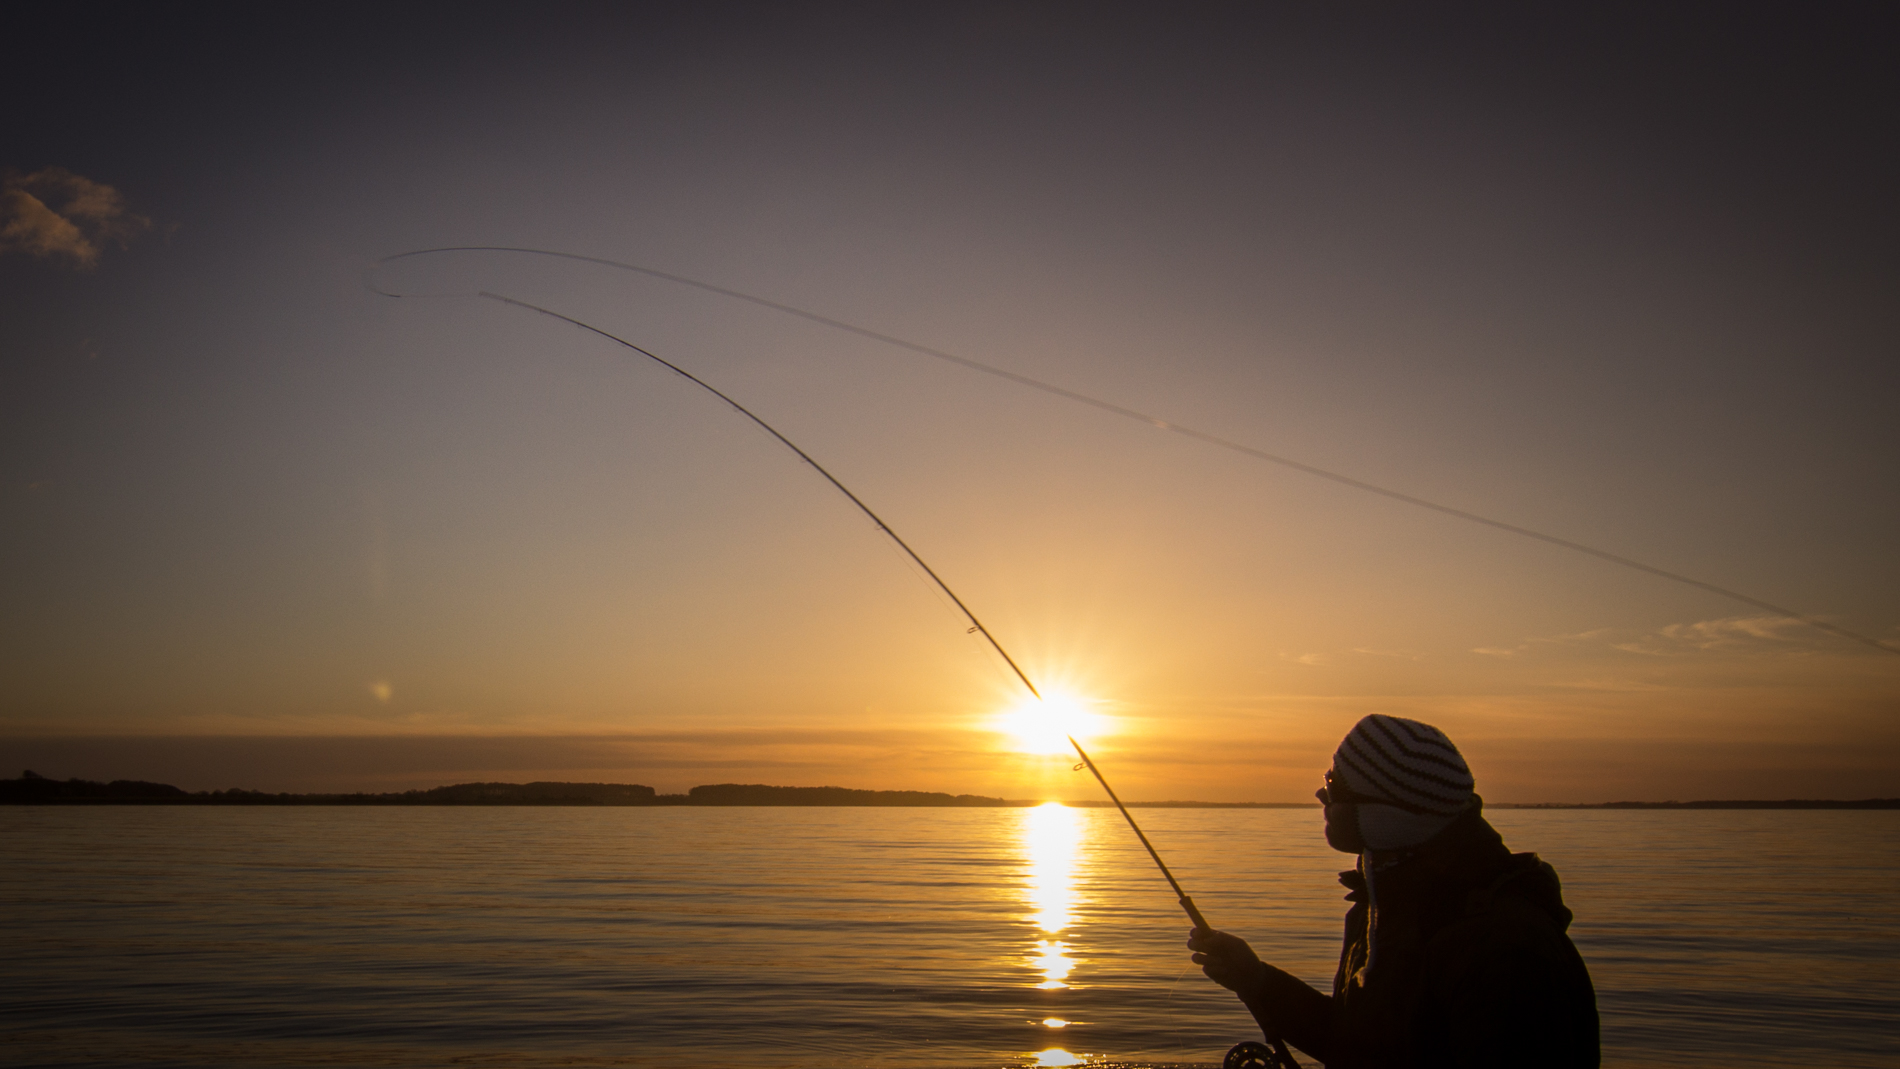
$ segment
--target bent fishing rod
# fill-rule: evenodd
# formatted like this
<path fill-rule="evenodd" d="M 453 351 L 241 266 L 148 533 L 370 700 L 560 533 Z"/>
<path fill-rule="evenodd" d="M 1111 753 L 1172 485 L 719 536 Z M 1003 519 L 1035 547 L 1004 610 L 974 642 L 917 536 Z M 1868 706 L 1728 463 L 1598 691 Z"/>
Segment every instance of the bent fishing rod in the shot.
<path fill-rule="evenodd" d="M 871 508 L 820 463 L 775 428 L 727 394 L 680 367 L 635 344 L 585 322 L 544 307 L 483 290 L 478 296 L 556 319 L 604 338 L 651 360 L 696 385 L 747 418 L 804 461 L 861 511 L 915 563 L 970 622 L 969 632 L 981 635 L 1038 703 L 1044 700 L 1037 687 L 1001 643 L 937 572 Z M 1065 735 L 1082 761 L 1078 768 L 1086 767 L 1098 780 L 1163 875 L 1197 930 L 1212 930 L 1192 900 L 1182 888 L 1094 762 L 1073 735 Z"/>
<path fill-rule="evenodd" d="M 989 375 L 1220 448 L 1392 500 L 1597 558 L 1609 563 L 1700 589 L 1892 655 L 1900 655 L 1899 646 L 1731 589 L 1581 543 L 1433 501 L 1295 460 L 1025 375 L 766 298 L 652 268 L 597 257 L 529 247 L 497 246 L 454 246 L 407 251 L 382 258 L 365 270 L 364 286 L 377 294 L 396 298 L 411 296 L 382 289 L 371 281 L 371 274 L 386 264 L 405 259 L 455 252 L 504 252 L 556 258 L 622 270 L 738 300 Z"/>

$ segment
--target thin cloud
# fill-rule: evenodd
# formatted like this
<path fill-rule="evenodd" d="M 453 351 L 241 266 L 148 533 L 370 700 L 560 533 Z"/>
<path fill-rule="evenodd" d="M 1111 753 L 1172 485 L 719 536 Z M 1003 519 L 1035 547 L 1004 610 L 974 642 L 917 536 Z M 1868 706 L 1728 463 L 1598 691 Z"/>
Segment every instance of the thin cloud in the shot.
<path fill-rule="evenodd" d="M 1297 654 L 1284 650 L 1279 652 L 1280 658 L 1311 667 L 1338 667 L 1347 654 L 1365 657 L 1374 657 L 1414 661 L 1421 661 L 1425 657 L 1414 650 L 1392 650 L 1368 647 L 1355 647 L 1344 651 L 1331 651 L 1309 652 Z"/>
<path fill-rule="evenodd" d="M 1823 639 L 1802 621 L 1775 615 L 1753 615 L 1671 624 L 1644 634 L 1616 628 L 1599 628 L 1580 632 L 1550 636 L 1534 636 L 1513 647 L 1493 646 L 1472 649 L 1473 653 L 1501 659 L 1516 658 L 1543 646 L 1602 648 L 1648 657 L 1683 657 L 1700 653 L 1811 652 Z"/>
<path fill-rule="evenodd" d="M 1471 653 L 1498 659 L 1512 659 L 1530 653 L 1539 646 L 1594 646 L 1602 644 L 1613 638 L 1617 633 L 1613 628 L 1598 628 L 1579 632 L 1549 636 L 1531 636 L 1514 646 L 1488 646 L 1472 648 Z"/>
<path fill-rule="evenodd" d="M 24 175 L 10 171 L 0 174 L 0 252 L 19 252 L 36 258 L 62 260 L 75 268 L 90 269 L 98 264 L 102 247 L 110 243 L 125 248 L 133 239 L 153 226 L 150 219 L 129 210 L 122 195 L 114 188 L 55 166 Z"/>
<path fill-rule="evenodd" d="M 1762 615 L 1728 618 L 1670 625 L 1636 642 L 1616 644 L 1616 648 L 1632 652 L 1659 654 L 1748 650 L 1766 647 L 1805 648 L 1812 644 L 1812 630 L 1802 622 L 1785 617 Z"/>

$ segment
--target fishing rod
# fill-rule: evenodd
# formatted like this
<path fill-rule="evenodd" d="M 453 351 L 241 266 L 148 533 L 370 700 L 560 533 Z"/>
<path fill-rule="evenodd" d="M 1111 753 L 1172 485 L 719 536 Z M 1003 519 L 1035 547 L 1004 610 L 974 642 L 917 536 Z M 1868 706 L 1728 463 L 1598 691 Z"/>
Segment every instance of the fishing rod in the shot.
<path fill-rule="evenodd" d="M 695 384 L 756 424 L 815 470 L 865 515 L 915 563 L 952 602 L 970 623 L 970 632 L 981 634 L 1037 702 L 1045 700 L 1027 674 L 993 634 L 935 570 L 867 504 L 800 447 L 733 398 L 684 369 L 635 344 L 585 322 L 544 307 L 483 290 L 478 296 L 547 316 L 591 332 L 643 356 Z M 1081 744 L 1070 734 L 1066 736 L 1086 767 L 1103 787 L 1160 870 L 1197 930 L 1212 930 L 1190 897 L 1187 895 Z"/>
<path fill-rule="evenodd" d="M 488 291 L 479 291 L 478 296 L 550 317 L 590 332 L 637 353 L 697 385 L 754 423 L 808 464 L 864 514 L 910 558 L 954 604 L 970 623 L 969 632 L 980 634 L 1037 701 L 1045 701 L 1039 690 L 1002 644 L 946 582 L 875 511 L 816 460 L 778 430 L 724 392 L 682 368 L 633 343 L 583 321 L 547 308 Z M 1197 932 L 1213 930 L 1097 766 L 1073 734 L 1064 734 L 1086 767 L 1099 782 L 1166 880 Z M 1281 1069 L 1298 1069 L 1279 1037 L 1267 1035 L 1272 1051 L 1260 1050 L 1256 1064 Z M 1228 1053 L 1230 1062 L 1256 1044 L 1243 1044 Z"/>

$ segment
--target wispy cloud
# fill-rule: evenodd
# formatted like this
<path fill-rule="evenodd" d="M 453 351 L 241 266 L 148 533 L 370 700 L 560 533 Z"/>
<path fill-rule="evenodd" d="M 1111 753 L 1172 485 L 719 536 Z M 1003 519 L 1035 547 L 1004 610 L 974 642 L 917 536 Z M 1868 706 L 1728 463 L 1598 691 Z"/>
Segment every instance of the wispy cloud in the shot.
<path fill-rule="evenodd" d="M 1709 652 L 1742 651 L 1772 647 L 1784 649 L 1806 648 L 1812 644 L 1814 632 L 1807 624 L 1786 617 L 1763 615 L 1721 619 L 1669 625 L 1651 634 L 1632 641 L 1611 643 L 1614 648 L 1628 652 L 1655 655 L 1679 655 L 1699 651 Z"/>
<path fill-rule="evenodd" d="M 1541 647 L 1599 648 L 1652 657 L 1680 657 L 1699 653 L 1808 652 L 1826 638 L 1799 620 L 1774 615 L 1755 615 L 1671 624 L 1649 632 L 1602 628 L 1567 634 L 1530 637 L 1518 645 L 1472 648 L 1473 653 L 1501 659 L 1519 658 Z"/>
<path fill-rule="evenodd" d="M 0 252 L 18 252 L 40 258 L 60 260 L 85 270 L 97 266 L 104 244 L 123 246 L 152 226 L 150 219 L 129 210 L 122 195 L 114 188 L 54 166 L 28 174 L 10 171 L 0 174 Z"/>
<path fill-rule="evenodd" d="M 1423 654 L 1410 650 L 1392 650 L 1369 647 L 1356 647 L 1345 651 L 1328 651 L 1297 653 L 1281 650 L 1279 656 L 1283 659 L 1311 667 L 1338 667 L 1348 654 L 1364 657 L 1374 657 L 1414 661 L 1424 660 Z"/>

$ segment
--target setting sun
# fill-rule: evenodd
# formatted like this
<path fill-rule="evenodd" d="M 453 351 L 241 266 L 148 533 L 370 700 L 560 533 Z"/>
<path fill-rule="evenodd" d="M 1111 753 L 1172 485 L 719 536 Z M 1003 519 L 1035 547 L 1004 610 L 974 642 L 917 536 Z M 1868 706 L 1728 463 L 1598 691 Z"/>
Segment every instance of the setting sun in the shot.
<path fill-rule="evenodd" d="M 1086 738 L 1102 734 L 1107 727 L 1107 719 L 1092 709 L 1093 701 L 1068 692 L 1051 691 L 1040 700 L 1028 696 L 998 716 L 995 726 L 998 731 L 1009 736 L 1013 751 L 1032 754 L 1056 754 L 1072 752 L 1069 737 Z"/>

